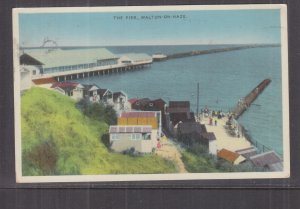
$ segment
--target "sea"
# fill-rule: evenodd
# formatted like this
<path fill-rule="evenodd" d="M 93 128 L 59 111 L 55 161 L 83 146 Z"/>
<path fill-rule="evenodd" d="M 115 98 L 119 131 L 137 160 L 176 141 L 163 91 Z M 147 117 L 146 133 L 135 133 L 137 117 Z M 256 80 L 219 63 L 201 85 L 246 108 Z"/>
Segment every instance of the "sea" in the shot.
<path fill-rule="evenodd" d="M 282 156 L 283 150 L 282 92 L 281 63 L 281 47 L 270 47 L 268 48 L 252 48 L 240 50 L 174 59 L 159 62 L 155 62 L 149 67 L 135 71 L 80 79 L 76 81 L 86 84 L 96 84 L 102 88 L 107 88 L 113 91 L 118 91 L 122 90 L 128 94 L 128 98 L 148 98 L 152 99 L 161 98 L 167 102 L 176 100 L 186 100 L 190 101 L 192 110 L 196 112 L 197 100 L 197 82 L 200 86 L 199 103 L 199 109 L 206 107 L 206 106 L 212 110 L 219 110 L 227 112 L 237 105 L 238 100 L 244 97 L 262 81 L 267 78 L 271 79 L 271 83 L 238 120 L 244 127 L 253 140 L 273 150 Z M 146 53 L 150 55 L 157 53 L 169 54 L 199 50 L 204 50 L 216 48 L 230 47 L 234 45 L 183 45 L 177 46 L 125 46 L 105 47 L 115 54 L 130 53 Z"/>

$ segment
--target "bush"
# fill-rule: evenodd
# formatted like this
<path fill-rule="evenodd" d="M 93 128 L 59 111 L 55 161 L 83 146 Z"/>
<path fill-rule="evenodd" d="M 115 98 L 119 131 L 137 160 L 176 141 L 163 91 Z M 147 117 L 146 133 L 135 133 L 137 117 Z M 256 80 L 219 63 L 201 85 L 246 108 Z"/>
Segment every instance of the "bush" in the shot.
<path fill-rule="evenodd" d="M 25 154 L 24 159 L 25 160 L 26 160 L 28 164 L 35 165 L 38 169 L 39 167 L 39 172 L 43 175 L 54 175 L 56 172 L 56 165 L 58 158 L 58 154 L 56 150 L 55 146 L 52 142 L 48 141 L 46 141 L 32 148 L 31 152 Z"/>
<path fill-rule="evenodd" d="M 132 156 L 137 156 L 138 154 L 135 150 L 135 148 L 134 147 L 130 147 L 132 148 L 123 151 L 123 154 L 126 154 Z"/>
<path fill-rule="evenodd" d="M 115 125 L 117 122 L 117 116 L 115 111 L 112 106 L 106 106 L 102 103 L 93 103 L 88 100 L 84 99 L 81 99 L 76 105 L 84 114 L 84 115 L 88 116 L 88 117 L 98 121 L 103 121 L 107 123 L 109 125 Z"/>
<path fill-rule="evenodd" d="M 103 134 L 101 138 L 101 142 L 108 148 L 110 148 L 110 140 L 109 135 L 110 134 L 106 133 L 104 134 Z"/>

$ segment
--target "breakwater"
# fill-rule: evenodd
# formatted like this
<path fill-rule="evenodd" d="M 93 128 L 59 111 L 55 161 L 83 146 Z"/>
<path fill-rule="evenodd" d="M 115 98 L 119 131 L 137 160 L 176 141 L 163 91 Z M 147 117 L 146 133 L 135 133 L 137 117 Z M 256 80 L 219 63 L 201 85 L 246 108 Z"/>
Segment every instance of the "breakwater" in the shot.
<path fill-rule="evenodd" d="M 280 45 L 278 44 L 253 44 L 251 45 L 246 45 L 230 47 L 213 49 L 203 50 L 196 50 L 185 52 L 170 54 L 166 55 L 166 56 L 163 60 L 173 59 L 182 58 L 193 56 L 203 55 L 219 53 L 224 52 L 226 52 L 240 50 L 254 48 L 261 48 L 276 47 L 280 47 Z M 155 60 L 153 61 L 157 61 L 159 60 Z"/>
<path fill-rule="evenodd" d="M 232 114 L 235 119 L 239 118 L 243 113 L 255 100 L 263 91 L 271 82 L 271 80 L 270 79 L 266 79 L 264 80 L 250 92 L 247 96 L 242 99 L 240 99 L 238 103 L 234 109 L 233 108 Z"/>

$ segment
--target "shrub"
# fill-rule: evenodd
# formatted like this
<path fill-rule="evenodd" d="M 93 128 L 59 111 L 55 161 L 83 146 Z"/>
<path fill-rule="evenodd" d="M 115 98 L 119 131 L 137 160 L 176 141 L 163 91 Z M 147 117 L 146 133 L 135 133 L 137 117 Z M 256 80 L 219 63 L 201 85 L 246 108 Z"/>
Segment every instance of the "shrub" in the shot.
<path fill-rule="evenodd" d="M 109 125 L 115 125 L 117 121 L 117 115 L 115 111 L 112 106 L 106 106 L 102 103 L 93 103 L 88 100 L 84 99 L 82 99 L 76 104 L 77 108 L 81 110 L 84 114 L 90 118 L 91 118 L 98 121 L 103 121 L 107 123 Z"/>

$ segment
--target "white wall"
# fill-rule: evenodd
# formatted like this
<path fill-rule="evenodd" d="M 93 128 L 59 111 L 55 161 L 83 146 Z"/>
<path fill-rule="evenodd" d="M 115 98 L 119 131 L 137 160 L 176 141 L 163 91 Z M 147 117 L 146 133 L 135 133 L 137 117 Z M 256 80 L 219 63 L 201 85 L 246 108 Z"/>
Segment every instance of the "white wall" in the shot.
<path fill-rule="evenodd" d="M 30 71 L 21 71 L 20 76 L 20 89 L 21 91 L 24 90 L 31 88 L 32 84 L 32 80 L 31 73 Z"/>
<path fill-rule="evenodd" d="M 121 133 L 120 139 L 116 140 L 112 140 L 112 134 L 110 134 L 110 137 L 111 149 L 117 152 L 121 152 L 129 149 L 133 147 L 135 148 L 135 151 L 142 153 L 151 153 L 153 148 L 156 148 L 157 145 L 156 130 L 153 130 L 151 135 L 151 139 L 149 140 L 141 140 L 143 139 L 138 140 L 134 140 L 128 139 L 128 138 L 124 133 L 124 136 L 123 137 Z"/>
<path fill-rule="evenodd" d="M 215 155 L 217 155 L 217 145 L 216 140 L 210 140 L 208 146 L 209 144 L 209 153 Z"/>
<path fill-rule="evenodd" d="M 77 88 L 76 87 L 73 91 L 73 96 L 70 97 L 74 98 L 72 99 L 79 100 L 83 98 L 83 89 Z"/>

